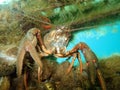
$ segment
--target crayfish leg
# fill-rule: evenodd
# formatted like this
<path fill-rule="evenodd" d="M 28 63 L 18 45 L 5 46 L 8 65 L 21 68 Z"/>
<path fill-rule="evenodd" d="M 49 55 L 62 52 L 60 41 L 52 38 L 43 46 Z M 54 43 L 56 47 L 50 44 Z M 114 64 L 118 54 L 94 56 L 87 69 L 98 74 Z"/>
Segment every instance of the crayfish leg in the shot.
<path fill-rule="evenodd" d="M 24 79 L 24 82 L 25 90 L 28 90 L 28 85 L 27 80 L 28 76 L 26 70 L 23 75 Z"/>
<path fill-rule="evenodd" d="M 24 48 L 21 48 L 21 51 L 20 49 L 17 57 L 16 65 L 17 71 L 17 76 L 20 77 L 22 72 L 23 63 L 24 57 L 26 52 Z"/>
<path fill-rule="evenodd" d="M 100 82 L 102 90 L 107 90 L 105 82 L 101 72 L 100 69 L 98 69 L 96 70 L 98 78 Z"/>
<path fill-rule="evenodd" d="M 80 73 L 82 73 L 83 67 L 82 61 L 80 57 L 80 53 L 78 51 L 77 56 L 78 60 L 80 64 Z"/>
<path fill-rule="evenodd" d="M 72 61 L 70 65 L 67 70 L 66 74 L 69 74 L 71 70 L 75 60 L 77 56 L 75 52 L 73 55 Z"/>
<path fill-rule="evenodd" d="M 42 62 L 41 62 L 40 57 L 38 55 L 37 51 L 36 51 L 35 47 L 32 44 L 29 44 L 29 46 L 30 48 L 29 48 L 29 52 L 35 62 L 38 64 L 39 67 L 38 69 L 38 76 L 39 78 L 38 78 L 38 81 L 40 81 L 40 78 L 42 73 L 42 67 L 43 67 L 43 65 Z M 41 73 L 40 72 L 41 72 Z M 40 74 L 40 75 L 39 75 Z"/>

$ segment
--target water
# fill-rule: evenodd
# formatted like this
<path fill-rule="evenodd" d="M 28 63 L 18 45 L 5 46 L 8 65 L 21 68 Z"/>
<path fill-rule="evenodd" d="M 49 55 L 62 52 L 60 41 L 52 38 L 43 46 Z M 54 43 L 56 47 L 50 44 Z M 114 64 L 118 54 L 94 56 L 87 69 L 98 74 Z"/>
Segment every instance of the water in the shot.
<path fill-rule="evenodd" d="M 98 28 L 93 28 L 89 30 L 81 31 L 83 32 L 78 32 L 73 34 L 74 36 L 73 40 L 70 42 L 67 48 L 67 50 L 71 50 L 76 44 L 80 42 L 84 42 L 94 51 L 98 58 L 106 58 L 112 55 L 120 55 L 120 21 L 115 21 L 114 23 L 110 24 L 97 27 Z M 61 63 L 67 59 L 63 58 L 58 58 L 57 61 L 59 63 Z M 83 63 L 85 61 L 84 57 L 82 56 Z M 76 59 L 75 65 L 79 64 L 78 63 Z M 71 60 L 70 61 L 71 63 Z"/>

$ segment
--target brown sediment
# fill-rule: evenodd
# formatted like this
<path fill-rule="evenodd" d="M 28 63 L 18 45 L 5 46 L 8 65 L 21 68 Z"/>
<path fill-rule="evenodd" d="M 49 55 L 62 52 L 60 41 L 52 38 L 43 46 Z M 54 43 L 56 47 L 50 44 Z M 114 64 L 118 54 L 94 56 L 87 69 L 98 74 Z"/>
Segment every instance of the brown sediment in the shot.
<path fill-rule="evenodd" d="M 37 64 L 33 63 L 30 62 L 30 60 L 26 60 L 29 58 L 25 59 L 25 62 L 23 72 L 24 70 L 27 74 L 27 81 L 28 89 L 31 90 L 50 90 L 50 87 L 54 89 L 52 90 L 87 90 L 92 88 L 90 82 L 88 78 L 89 77 L 86 71 L 85 70 L 86 68 L 83 67 L 84 71 L 83 72 L 81 75 L 79 68 L 80 70 L 79 66 L 77 67 L 73 67 L 71 71 L 68 75 L 65 74 L 70 64 L 68 61 L 62 62 L 64 63 L 58 64 L 55 60 L 47 59 L 42 59 L 43 65 L 43 71 L 40 84 L 39 82 L 38 84 L 37 72 L 38 68 Z M 105 80 L 107 87 L 108 90 L 118 90 L 120 82 L 119 83 L 120 77 L 119 79 L 120 73 L 119 75 L 120 69 L 120 64 L 119 59 L 120 61 L 120 56 L 113 56 L 115 57 L 111 57 L 104 60 L 99 61 L 99 68 L 101 71 Z M 0 66 L 1 66 L 0 68 L 4 68 L 4 70 L 2 69 L 4 71 L 0 71 L 1 74 L 2 72 L 2 75 L 6 75 L 6 73 L 9 77 L 10 78 L 7 80 L 11 82 L 10 86 L 11 90 L 14 88 L 16 88 L 16 90 L 19 88 L 25 88 L 24 85 L 23 80 L 24 75 L 22 74 L 23 75 L 19 78 L 16 77 L 15 66 L 13 65 L 9 66 L 9 65 L 5 63 L 1 63 Z M 96 90 L 102 89 L 101 88 L 98 80 L 96 80 Z M 11 68 L 12 72 L 10 73 L 6 72 L 9 71 L 10 71 Z M 29 67 L 27 66 L 31 63 L 31 67 Z M 8 71 L 5 71 L 6 70 Z"/>

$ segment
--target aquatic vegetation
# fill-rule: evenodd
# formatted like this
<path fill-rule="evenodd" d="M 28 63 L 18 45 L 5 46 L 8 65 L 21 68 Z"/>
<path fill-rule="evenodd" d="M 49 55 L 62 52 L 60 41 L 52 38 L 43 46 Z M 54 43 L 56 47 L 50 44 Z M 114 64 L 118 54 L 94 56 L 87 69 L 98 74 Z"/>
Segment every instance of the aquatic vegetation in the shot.
<path fill-rule="evenodd" d="M 0 73 L 1 79 L 0 88 L 4 88 L 6 82 L 7 84 L 5 88 L 10 88 L 11 90 L 16 89 L 16 90 L 21 89 L 28 88 L 31 90 L 39 90 L 43 89 L 48 90 L 52 89 L 63 90 L 79 90 L 83 89 L 84 90 L 88 90 L 94 87 L 97 90 L 101 89 L 99 81 L 95 76 L 96 72 L 102 77 L 102 73 L 105 80 L 107 86 L 109 90 L 118 90 L 120 84 L 119 79 L 120 71 L 119 56 L 112 57 L 101 61 L 97 61 L 96 56 L 88 47 L 86 44 L 82 43 L 78 44 L 75 48 L 71 48 L 73 53 L 70 53 L 65 54 L 64 46 L 68 45 L 61 42 L 64 38 L 59 37 L 60 41 L 56 39 L 57 43 L 53 43 L 49 39 L 55 38 L 52 36 L 47 38 L 48 32 L 54 31 L 58 25 L 62 26 L 63 25 L 70 27 L 74 31 L 79 31 L 77 30 L 83 31 L 85 26 L 91 28 L 95 26 L 96 27 L 102 23 L 103 24 L 105 23 L 105 19 L 111 19 L 106 22 L 108 23 L 112 23 L 112 19 L 118 19 L 120 15 L 120 0 L 19 0 L 10 0 L 12 1 L 4 5 L 0 5 Z M 69 55 L 79 59 L 79 53 L 72 54 L 80 48 L 84 55 L 87 56 L 87 61 L 88 69 L 86 69 L 84 64 L 82 75 L 81 73 L 82 69 L 78 67 L 71 66 L 74 65 L 66 61 L 59 65 L 53 58 L 40 58 L 43 65 L 43 72 L 41 76 L 41 83 L 38 83 L 38 65 L 33 60 L 36 54 L 32 54 L 33 58 L 27 53 L 21 57 L 25 56 L 20 65 L 23 65 L 23 69 L 19 71 L 22 72 L 21 77 L 18 78 L 16 75 L 16 65 L 17 56 L 22 54 L 17 54 L 22 38 L 26 37 L 28 30 L 35 27 L 39 28 L 41 31 L 41 39 L 38 38 L 40 43 L 36 45 L 42 46 L 42 47 L 40 53 L 43 51 L 46 52 L 46 49 L 42 45 L 41 40 L 42 40 L 44 35 L 46 35 L 44 41 L 50 41 L 47 43 L 45 43 L 47 48 L 53 47 L 53 52 L 56 56 L 63 57 Z M 98 35 L 103 35 L 106 33 L 101 31 Z M 40 52 L 38 48 L 34 47 L 37 51 L 37 53 Z M 89 32 L 86 37 L 92 36 Z M 67 70 L 70 74 L 65 75 Z M 24 50 L 24 43 L 21 49 Z M 37 36 L 30 35 L 35 38 Z M 17 66 L 17 68 L 21 68 L 21 66 Z M 62 46 L 60 48 L 60 45 L 64 45 Z M 26 51 L 30 49 L 27 48 Z M 99 69 L 102 71 L 100 73 Z M 103 22 L 99 21 L 103 20 Z M 44 55 L 43 53 L 40 55 Z M 49 54 L 49 52 L 46 53 Z M 60 34 L 56 35 L 57 36 Z M 69 66 L 69 71 L 68 69 Z"/>
<path fill-rule="evenodd" d="M 119 80 L 120 82 L 120 56 L 119 55 L 115 55 L 113 56 L 112 56 L 108 58 L 103 59 L 99 62 L 100 64 L 100 68 L 102 72 L 106 82 L 107 86 L 109 90 L 119 90 L 120 86 L 119 87 L 120 83 Z"/>
<path fill-rule="evenodd" d="M 22 35 L 24 35 L 24 34 L 19 26 L 20 26 L 18 21 L 17 21 L 15 17 L 14 19 L 15 15 L 12 14 L 12 11 L 9 11 L 8 7 L 7 9 L 2 8 L 4 9 L 2 10 L 0 10 L 0 45 L 5 45 L 16 44 L 14 45 L 18 44 L 20 39 L 21 39 Z"/>

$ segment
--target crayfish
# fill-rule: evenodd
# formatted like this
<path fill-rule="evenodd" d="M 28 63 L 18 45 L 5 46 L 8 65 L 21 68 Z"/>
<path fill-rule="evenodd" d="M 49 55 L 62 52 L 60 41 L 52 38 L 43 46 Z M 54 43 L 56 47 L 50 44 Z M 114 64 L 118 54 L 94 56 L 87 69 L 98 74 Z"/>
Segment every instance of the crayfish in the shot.
<path fill-rule="evenodd" d="M 83 71 L 82 67 L 82 63 L 80 55 L 80 51 L 82 52 L 85 58 L 87 65 L 87 71 L 89 79 L 92 85 L 93 85 L 94 87 L 96 78 L 97 76 L 99 80 L 101 85 L 102 90 L 106 90 L 106 88 L 104 80 L 98 65 L 98 60 L 96 56 L 92 50 L 89 47 L 86 43 L 82 42 L 79 43 L 73 47 L 70 51 L 66 51 L 66 48 L 70 39 L 71 34 L 70 33 L 70 29 L 64 26 L 63 26 L 56 28 L 56 29 L 49 32 L 42 38 L 40 29 L 34 28 L 33 28 L 28 31 L 26 35 L 23 39 L 20 45 L 17 61 L 16 68 L 17 66 L 17 75 L 20 76 L 22 72 L 23 63 L 23 59 L 26 52 L 29 52 L 32 57 L 36 63 L 37 63 L 39 67 L 38 68 L 38 80 L 40 81 L 41 76 L 42 72 L 43 65 L 40 59 L 42 59 L 39 57 L 45 57 L 51 55 L 55 56 L 56 57 L 73 57 L 72 62 L 68 68 L 66 72 L 68 75 L 71 70 L 75 60 L 77 58 L 80 63 L 80 73 L 84 72 Z M 39 52 L 36 51 L 36 46 L 39 47 Z"/>

